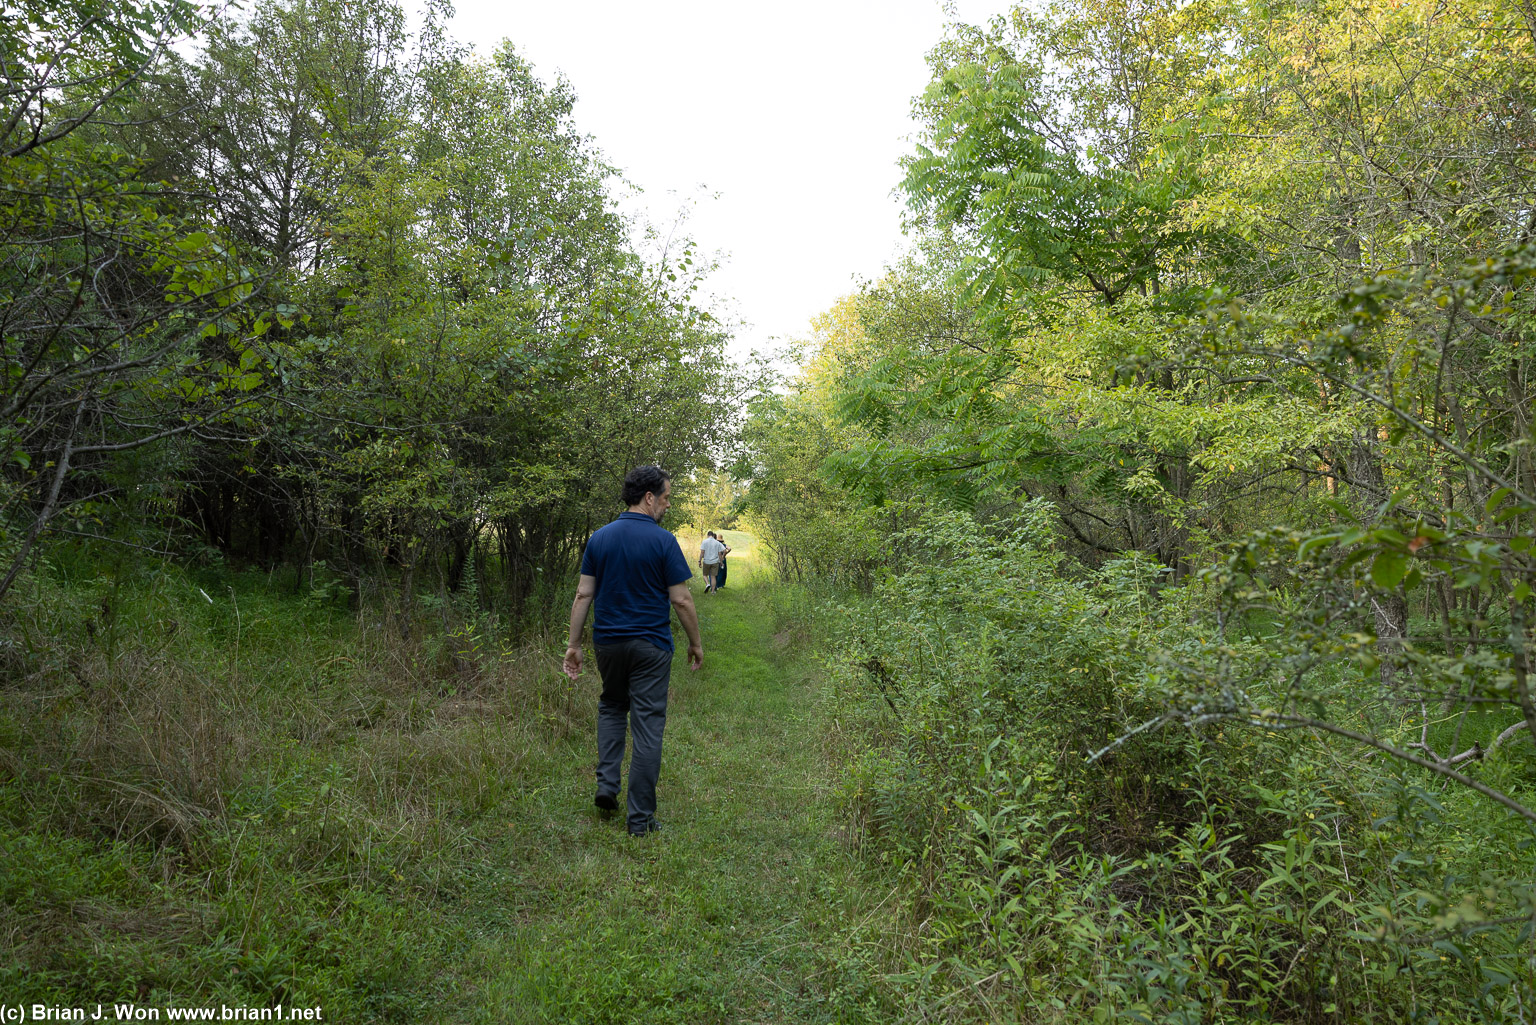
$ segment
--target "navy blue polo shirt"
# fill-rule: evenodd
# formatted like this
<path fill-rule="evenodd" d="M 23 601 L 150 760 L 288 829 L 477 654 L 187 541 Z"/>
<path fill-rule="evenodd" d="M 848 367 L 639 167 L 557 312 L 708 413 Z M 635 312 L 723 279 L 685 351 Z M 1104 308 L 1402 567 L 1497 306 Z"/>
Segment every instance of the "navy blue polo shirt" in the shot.
<path fill-rule="evenodd" d="M 643 638 L 670 652 L 674 650 L 670 622 L 669 586 L 690 580 L 692 573 L 675 537 L 646 514 L 627 511 L 592 534 L 584 552 L 579 572 L 595 577 L 596 585 L 593 644 L 604 644 L 632 638 Z"/>

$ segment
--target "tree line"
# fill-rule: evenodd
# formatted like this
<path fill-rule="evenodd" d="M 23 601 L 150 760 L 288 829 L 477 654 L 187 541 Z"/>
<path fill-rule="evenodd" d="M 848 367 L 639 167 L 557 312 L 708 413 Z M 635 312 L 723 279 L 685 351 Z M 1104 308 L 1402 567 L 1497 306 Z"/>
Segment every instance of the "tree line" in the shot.
<path fill-rule="evenodd" d="M 502 601 L 519 617 L 547 578 L 569 567 L 589 532 L 611 516 L 624 469 L 651 460 L 684 475 L 707 464 L 728 426 L 724 327 L 693 301 L 702 268 L 689 243 L 649 235 L 616 212 L 621 179 L 572 118 L 576 92 L 563 78 L 547 83 L 509 43 L 479 55 L 447 35 L 448 6 L 429 3 L 413 33 L 399 4 L 369 0 L 275 0 L 213 15 L 184 0 L 64 4 L 27 1 L 0 18 L 0 335 L 6 372 L 0 383 L 0 520 L 4 527 L 0 598 L 57 542 L 87 542 L 287 569 L 301 588 L 321 573 L 359 592 L 384 587 L 403 612 L 420 586 L 475 584 L 482 607 Z"/>
<path fill-rule="evenodd" d="M 914 105 L 924 131 L 903 167 L 913 252 L 817 321 L 798 377 L 757 401 L 745 431 L 751 514 L 788 575 L 839 579 L 875 594 L 867 622 L 846 631 L 848 687 L 867 690 L 870 742 L 901 768 L 868 777 L 861 810 L 928 879 L 923 898 L 956 912 L 999 944 L 991 955 L 936 940 L 928 967 L 971 1001 L 1031 999 L 1003 936 L 1086 951 L 1116 944 L 1134 972 L 1082 970 L 1073 990 L 1086 1013 L 1213 1021 L 1218 1009 L 1298 1020 L 1358 1020 L 1454 1005 L 1496 1021 L 1529 1007 L 1532 894 L 1528 875 L 1536 705 L 1530 685 L 1536 521 L 1532 418 L 1536 187 L 1535 9 L 1529 3 L 1060 1 L 951 31 L 931 53 L 932 83 Z M 1105 893 L 1141 895 L 1068 937 L 1035 921 L 1005 925 L 1036 892 L 1019 872 L 1067 873 L 1084 908 L 1104 907 Z M 1253 911 L 1271 887 L 1296 886 L 1320 899 L 1333 884 L 1348 913 L 1309 931 L 1304 910 Z M 1188 939 L 1245 914 L 1277 944 L 1236 971 L 1238 954 Z M 1338 854 L 1304 880 L 1295 852 L 1324 821 Z M 1070 862 L 1071 845 L 1133 865 L 1119 884 Z M 1304 810 L 1296 803 L 1342 771 L 1354 793 Z M 1399 1000 L 1388 980 L 1413 963 L 1426 990 Z M 1248 911 L 1211 909 L 1235 887 L 1250 896 Z M 1065 806 L 1086 813 L 1070 828 L 1046 814 Z M 1006 808 L 1044 818 L 1005 829 Z M 1184 876 L 1165 859 L 1194 858 Z"/>

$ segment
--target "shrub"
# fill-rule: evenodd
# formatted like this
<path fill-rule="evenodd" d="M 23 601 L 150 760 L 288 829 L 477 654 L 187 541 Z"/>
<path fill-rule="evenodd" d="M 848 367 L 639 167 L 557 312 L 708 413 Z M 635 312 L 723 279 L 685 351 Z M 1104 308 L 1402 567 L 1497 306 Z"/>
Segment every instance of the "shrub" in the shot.
<path fill-rule="evenodd" d="M 1532 967 L 1519 923 L 1531 921 L 1532 887 L 1511 887 L 1495 868 L 1529 858 L 1530 830 L 1471 801 L 1444 800 L 1405 767 L 1302 732 L 1195 715 L 1162 730 L 1170 692 L 1191 676 L 1247 681 L 1253 700 L 1266 701 L 1266 651 L 1259 638 L 1222 639 L 1206 583 L 1160 588 L 1160 568 L 1143 558 L 1070 574 L 1059 562 L 1049 508 L 1037 503 L 1007 521 L 984 523 L 965 513 L 931 513 L 892 540 L 903 570 L 886 577 L 869 602 L 844 602 L 835 612 L 848 623 L 830 663 L 835 685 L 829 719 L 858 740 L 846 762 L 845 805 L 870 855 L 899 867 L 908 883 L 909 908 L 885 938 L 901 955 L 888 982 L 924 1014 L 1080 1021 L 1399 1021 L 1454 1006 L 1496 1021 L 1531 1003 Z M 1338 687 L 1356 678 L 1334 666 Z"/>

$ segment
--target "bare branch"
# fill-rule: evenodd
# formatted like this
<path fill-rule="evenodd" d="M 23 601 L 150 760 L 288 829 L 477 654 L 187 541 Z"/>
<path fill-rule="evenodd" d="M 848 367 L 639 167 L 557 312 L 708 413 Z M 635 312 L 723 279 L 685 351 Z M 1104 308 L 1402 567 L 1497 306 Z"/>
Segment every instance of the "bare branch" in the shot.
<path fill-rule="evenodd" d="M 1536 822 L 1536 813 L 1508 796 L 1485 785 L 1439 762 L 1419 757 L 1382 740 L 1326 721 L 1288 713 L 1268 712 L 1253 721 L 1260 726 L 1282 723 L 1325 731 L 1370 746 L 1386 754 L 1445 776 L 1486 796 L 1532 822 Z"/>
<path fill-rule="evenodd" d="M 1497 735 L 1490 743 L 1487 749 L 1487 753 L 1491 753 L 1520 730 L 1527 728 L 1527 723 L 1523 720 L 1510 726 Z"/>

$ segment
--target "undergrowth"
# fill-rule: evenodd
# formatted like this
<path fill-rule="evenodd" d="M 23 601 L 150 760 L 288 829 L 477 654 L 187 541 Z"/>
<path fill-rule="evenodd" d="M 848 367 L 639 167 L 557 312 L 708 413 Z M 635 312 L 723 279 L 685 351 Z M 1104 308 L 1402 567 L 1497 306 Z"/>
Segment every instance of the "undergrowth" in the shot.
<path fill-rule="evenodd" d="M 36 572 L 12 593 L 3 630 L 4 677 L 0 685 L 0 990 L 16 1000 L 72 1006 L 132 999 L 142 1004 L 323 1005 L 329 1021 L 414 1021 L 439 1002 L 446 969 L 466 943 L 454 903 L 475 861 L 476 825 L 545 767 L 550 747 L 591 728 L 592 710 L 561 683 L 540 645 L 509 645 L 495 622 L 466 608 L 425 601 L 410 624 L 375 607 L 353 611 L 347 589 L 321 582 L 299 593 L 262 573 L 82 562 Z"/>
<path fill-rule="evenodd" d="M 1159 588 L 1154 564 L 1122 559 L 1091 572 L 1069 570 L 1056 552 L 1050 510 L 1036 505 L 1010 524 L 981 524 L 965 513 L 933 514 L 893 539 L 901 565 L 866 599 L 831 599 L 820 616 L 840 632 L 829 654 L 829 747 L 844 766 L 843 811 L 866 857 L 901 873 L 904 898 L 866 944 L 883 951 L 884 988 L 913 1021 L 1373 1022 L 1530 1021 L 1536 975 L 1532 829 L 1503 809 L 1434 775 L 1309 731 L 1272 729 L 1230 719 L 1136 731 L 1162 714 L 1173 679 L 1203 672 L 1246 680 L 1251 698 L 1267 701 L 1264 639 L 1218 635 L 1201 582 Z M 1536 750 L 1524 742 L 1505 746 L 1469 771 L 1528 800 L 1536 788 Z M 1358 674 L 1343 659 L 1318 686 L 1351 699 L 1363 691 Z M 1460 724 L 1464 740 L 1486 743 L 1504 722 L 1474 714 Z M 1423 725 L 1404 710 L 1385 708 L 1390 733 L 1416 740 Z"/>
<path fill-rule="evenodd" d="M 14 593 L 0 648 L 0 990 L 28 1002 L 325 1006 L 328 1020 L 387 1021 L 472 1015 L 477 1001 L 529 1020 L 622 1020 L 639 985 L 652 1021 L 684 1006 L 699 1020 L 727 1021 L 747 1007 L 813 1021 L 1499 1022 L 1531 1019 L 1532 831 L 1478 796 L 1401 763 L 1316 734 L 1223 720 L 1132 732 L 1163 713 L 1174 681 L 1219 665 L 1264 699 L 1267 622 L 1218 636 L 1200 583 L 1160 588 L 1156 566 L 1126 559 L 1087 573 L 1060 562 L 1045 509 L 1031 508 L 1014 523 L 985 525 L 964 514 L 930 515 L 895 538 L 897 565 L 867 598 L 791 583 L 725 594 L 703 605 L 716 677 L 678 679 L 671 784 L 689 796 L 662 847 L 632 850 L 539 795 L 586 760 L 594 707 L 560 678 L 545 645 L 512 645 L 503 626 L 450 593 L 418 601 L 411 620 L 326 583 L 299 590 L 258 573 L 86 564 L 46 568 Z M 814 728 L 841 780 L 834 836 L 864 867 L 845 866 L 814 846 L 826 837 L 812 780 L 754 776 L 770 753 L 798 746 Z M 782 669 L 805 649 L 825 651 L 823 704 L 813 720 L 757 721 L 764 701 L 783 698 Z M 1536 768 L 1532 744 L 1510 742 L 1466 771 L 1529 804 Z M 1451 723 L 1385 708 L 1387 734 L 1448 749 Z M 614 872 L 626 880 L 623 936 L 600 940 L 591 928 L 612 910 Z M 1342 660 L 1321 683 L 1348 697 L 1362 692 L 1358 671 Z M 1484 747 L 1505 722 L 1476 714 L 1453 726 Z M 623 985 L 595 969 L 623 949 Z"/>

